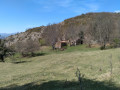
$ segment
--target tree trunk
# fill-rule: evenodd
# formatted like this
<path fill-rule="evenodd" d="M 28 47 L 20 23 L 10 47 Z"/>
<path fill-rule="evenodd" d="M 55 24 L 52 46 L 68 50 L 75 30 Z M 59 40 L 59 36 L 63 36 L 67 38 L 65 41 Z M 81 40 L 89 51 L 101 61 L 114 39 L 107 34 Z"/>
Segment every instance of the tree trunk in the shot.
<path fill-rule="evenodd" d="M 0 58 L 3 63 L 4 61 L 4 56 L 2 55 L 0 55 Z"/>

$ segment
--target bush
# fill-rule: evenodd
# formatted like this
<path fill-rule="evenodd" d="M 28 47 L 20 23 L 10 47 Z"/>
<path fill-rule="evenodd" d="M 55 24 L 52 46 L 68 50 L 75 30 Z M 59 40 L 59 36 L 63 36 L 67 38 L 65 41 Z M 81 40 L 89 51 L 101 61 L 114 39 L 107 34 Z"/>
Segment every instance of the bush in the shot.
<path fill-rule="evenodd" d="M 44 39 L 39 39 L 40 45 L 42 46 L 46 45 L 46 43 Z"/>
<path fill-rule="evenodd" d="M 101 50 L 105 50 L 105 46 L 101 46 L 100 48 Z"/>
<path fill-rule="evenodd" d="M 113 41 L 114 45 L 114 48 L 116 48 L 120 46 L 120 40 L 117 38 L 116 37 Z"/>
<path fill-rule="evenodd" d="M 31 40 L 27 40 L 24 42 L 17 42 L 15 48 L 16 51 L 23 54 L 21 55 L 25 57 L 30 55 L 30 54 L 31 53 L 33 53 L 39 50 L 40 50 L 40 46 L 38 41 L 30 39 Z M 31 55 L 32 55 L 34 54 L 32 54 Z"/>

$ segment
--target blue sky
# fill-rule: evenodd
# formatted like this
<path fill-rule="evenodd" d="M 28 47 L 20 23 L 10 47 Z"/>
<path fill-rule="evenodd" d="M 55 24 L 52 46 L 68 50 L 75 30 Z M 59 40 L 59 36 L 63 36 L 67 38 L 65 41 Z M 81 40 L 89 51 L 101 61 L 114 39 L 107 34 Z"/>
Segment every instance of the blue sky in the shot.
<path fill-rule="evenodd" d="M 120 0 L 0 0 L 0 33 L 9 33 L 22 32 L 29 28 L 36 27 L 43 25 L 46 25 L 50 23 L 58 23 L 64 20 L 65 19 L 79 15 L 83 14 L 81 13 L 94 12 L 120 12 Z"/>

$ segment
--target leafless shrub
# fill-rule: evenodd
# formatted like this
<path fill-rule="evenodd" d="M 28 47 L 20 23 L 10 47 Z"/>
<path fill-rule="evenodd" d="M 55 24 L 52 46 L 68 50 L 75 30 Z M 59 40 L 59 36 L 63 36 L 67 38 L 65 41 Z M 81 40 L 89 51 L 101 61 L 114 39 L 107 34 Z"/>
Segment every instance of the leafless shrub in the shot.
<path fill-rule="evenodd" d="M 76 73 L 75 73 L 80 85 L 80 90 L 83 90 L 83 81 L 84 75 L 80 73 L 80 71 L 77 67 L 77 69 Z"/>
<path fill-rule="evenodd" d="M 112 59 L 112 55 L 110 55 L 109 60 L 110 58 L 109 64 L 110 62 L 110 73 L 112 77 L 113 71 L 113 66 Z"/>
<path fill-rule="evenodd" d="M 35 51 L 38 51 L 40 48 L 39 41 L 35 40 L 35 41 L 31 39 L 30 39 L 24 42 L 17 42 L 15 48 L 16 51 L 21 53 L 23 55 L 21 56 L 25 56 L 24 57 L 29 55 L 30 52 L 32 57 L 33 56 Z"/>

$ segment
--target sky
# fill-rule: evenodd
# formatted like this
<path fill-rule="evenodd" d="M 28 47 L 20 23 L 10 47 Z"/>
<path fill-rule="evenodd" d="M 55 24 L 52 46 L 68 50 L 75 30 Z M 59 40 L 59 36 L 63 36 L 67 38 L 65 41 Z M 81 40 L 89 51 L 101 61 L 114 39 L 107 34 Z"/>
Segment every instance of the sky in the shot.
<path fill-rule="evenodd" d="M 49 24 L 58 23 L 63 21 L 66 19 L 80 15 L 84 13 L 84 14 L 90 12 L 120 12 L 120 0 L 0 0 L 0 33 L 12 33 L 23 32 L 30 28 L 37 27 L 44 25 L 45 26 Z"/>

